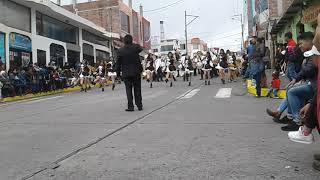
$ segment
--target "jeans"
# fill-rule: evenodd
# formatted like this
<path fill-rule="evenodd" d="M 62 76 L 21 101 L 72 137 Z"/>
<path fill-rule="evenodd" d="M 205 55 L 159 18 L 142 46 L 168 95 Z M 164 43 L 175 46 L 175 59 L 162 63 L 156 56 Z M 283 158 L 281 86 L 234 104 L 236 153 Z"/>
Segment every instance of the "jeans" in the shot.
<path fill-rule="evenodd" d="M 290 89 L 287 92 L 288 110 L 290 110 L 290 112 L 292 112 L 294 122 L 299 123 L 300 123 L 300 117 L 299 113 L 300 109 L 304 106 L 305 102 L 313 98 L 313 91 L 314 93 L 312 86 L 307 84 L 302 84 L 304 85 L 297 86 Z"/>
<path fill-rule="evenodd" d="M 256 93 L 259 98 L 261 95 L 261 78 L 262 74 L 263 73 L 259 72 L 255 75 L 254 76 L 253 78 L 256 80 Z"/>
<path fill-rule="evenodd" d="M 294 63 L 289 63 L 287 69 L 288 73 L 287 71 L 287 76 L 290 81 L 291 81 L 296 78 L 297 74 L 296 69 L 296 67 Z"/>
<path fill-rule="evenodd" d="M 270 94 L 273 93 L 274 97 L 278 97 L 278 89 L 276 88 L 271 88 L 268 92 L 268 96 L 272 95 Z"/>

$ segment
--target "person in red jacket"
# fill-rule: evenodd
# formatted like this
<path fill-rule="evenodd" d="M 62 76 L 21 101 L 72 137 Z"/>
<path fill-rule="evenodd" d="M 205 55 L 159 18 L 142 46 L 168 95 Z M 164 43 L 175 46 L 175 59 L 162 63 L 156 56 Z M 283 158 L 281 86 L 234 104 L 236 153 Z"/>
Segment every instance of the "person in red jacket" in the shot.
<path fill-rule="evenodd" d="M 271 97 L 271 95 L 272 93 L 274 98 L 279 98 L 278 95 L 278 90 L 279 92 L 281 82 L 279 78 L 279 73 L 280 72 L 276 71 L 274 73 L 273 71 L 271 85 L 272 86 L 269 91 L 267 97 Z"/>

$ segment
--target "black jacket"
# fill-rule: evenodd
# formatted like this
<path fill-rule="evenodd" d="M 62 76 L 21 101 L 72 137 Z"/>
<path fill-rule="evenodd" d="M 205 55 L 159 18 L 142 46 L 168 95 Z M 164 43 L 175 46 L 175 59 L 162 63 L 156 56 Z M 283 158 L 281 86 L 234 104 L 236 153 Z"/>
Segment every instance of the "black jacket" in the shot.
<path fill-rule="evenodd" d="M 313 88 L 316 89 L 317 83 L 317 69 L 314 63 L 311 59 L 306 59 L 306 61 L 302 64 L 302 68 L 301 70 L 298 74 L 296 78 L 297 83 L 298 82 L 302 80 L 306 80 L 310 81 Z"/>
<path fill-rule="evenodd" d="M 139 55 L 139 53 L 143 50 L 142 47 L 136 44 L 129 44 L 131 45 L 126 45 L 122 48 L 119 49 L 118 53 L 118 57 L 116 65 L 116 69 L 118 74 L 120 74 L 120 72 L 122 72 L 122 76 L 123 78 L 136 77 L 141 75 L 143 69 L 142 66 Z"/>

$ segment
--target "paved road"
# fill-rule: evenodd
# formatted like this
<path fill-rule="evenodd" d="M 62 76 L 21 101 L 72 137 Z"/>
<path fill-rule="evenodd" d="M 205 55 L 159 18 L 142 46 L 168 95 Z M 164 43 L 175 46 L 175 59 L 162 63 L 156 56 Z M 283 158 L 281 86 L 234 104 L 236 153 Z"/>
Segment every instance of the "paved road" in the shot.
<path fill-rule="evenodd" d="M 188 87 L 185 83 L 179 82 L 172 88 L 161 83 L 155 84 L 153 89 L 149 89 L 145 83 L 143 89 L 145 111 L 129 113 L 123 111 L 125 107 L 124 88 L 121 84 L 113 93 L 110 89 L 103 93 L 97 90 L 86 93 L 73 93 L 47 97 L 39 99 L 0 106 L 0 179 L 7 180 L 16 179 L 49 180 L 104 180 L 113 179 L 117 180 L 132 179 L 229 179 L 318 179 L 320 173 L 313 171 L 311 167 L 313 153 L 320 152 L 319 144 L 306 146 L 290 142 L 287 138 L 287 133 L 281 132 L 279 124 L 275 124 L 265 114 L 265 108 L 279 104 L 279 100 L 259 99 L 246 95 L 244 87 L 240 82 L 224 85 L 217 81 L 211 86 L 202 86 L 200 81 L 194 82 L 192 87 Z"/>

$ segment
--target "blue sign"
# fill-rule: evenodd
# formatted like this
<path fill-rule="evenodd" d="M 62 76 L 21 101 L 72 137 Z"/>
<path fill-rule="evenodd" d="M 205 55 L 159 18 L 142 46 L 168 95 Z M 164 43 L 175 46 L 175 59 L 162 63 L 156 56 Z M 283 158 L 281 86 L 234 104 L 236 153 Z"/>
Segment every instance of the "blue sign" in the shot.
<path fill-rule="evenodd" d="M 0 32 L 0 55 L 2 63 L 5 64 L 6 60 L 5 51 L 5 34 Z"/>
<path fill-rule="evenodd" d="M 14 33 L 10 33 L 9 40 L 9 46 L 10 48 L 22 50 L 31 52 L 32 51 L 31 44 L 31 39 L 28 37 L 20 34 Z"/>

